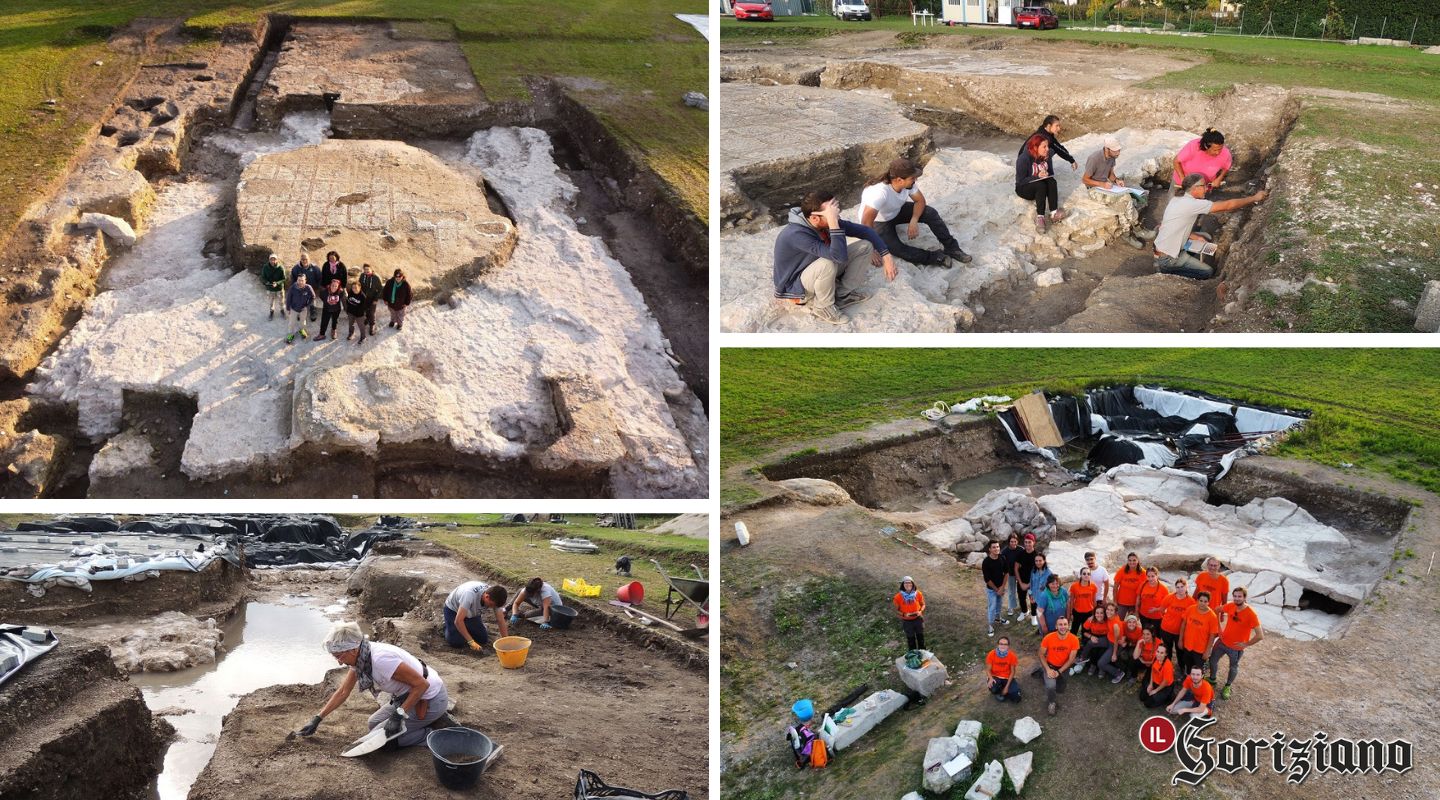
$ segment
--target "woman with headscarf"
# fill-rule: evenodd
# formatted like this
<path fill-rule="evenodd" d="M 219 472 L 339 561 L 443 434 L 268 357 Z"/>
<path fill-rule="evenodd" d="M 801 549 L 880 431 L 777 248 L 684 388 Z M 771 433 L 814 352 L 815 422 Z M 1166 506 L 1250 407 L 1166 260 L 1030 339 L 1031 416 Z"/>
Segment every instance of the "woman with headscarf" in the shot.
<path fill-rule="evenodd" d="M 350 668 L 325 706 L 299 733 L 304 737 L 314 734 L 324 718 L 341 706 L 357 686 L 375 696 L 382 692 L 390 693 L 391 701 L 370 716 L 366 727 L 371 730 L 383 725 L 394 747 L 407 747 L 423 743 L 429 727 L 448 712 L 449 700 L 445 685 L 438 674 L 421 660 L 399 647 L 369 640 L 354 621 L 335 624 L 325 640 L 324 647 L 339 663 Z"/>
<path fill-rule="evenodd" d="M 924 596 L 910 576 L 905 576 L 902 580 L 899 591 L 893 598 L 893 603 L 898 611 L 906 638 L 908 650 L 925 650 L 925 643 L 923 626 L 924 622 L 925 601 Z"/>

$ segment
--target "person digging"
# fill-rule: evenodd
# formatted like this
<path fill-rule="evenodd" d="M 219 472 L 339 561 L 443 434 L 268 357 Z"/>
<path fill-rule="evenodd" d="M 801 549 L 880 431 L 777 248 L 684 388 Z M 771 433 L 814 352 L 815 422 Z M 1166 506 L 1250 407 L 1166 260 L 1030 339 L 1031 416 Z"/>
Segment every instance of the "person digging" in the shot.
<path fill-rule="evenodd" d="M 1205 199 L 1208 185 L 1205 176 L 1199 173 L 1192 173 L 1185 176 L 1175 190 L 1175 198 L 1170 201 L 1166 208 L 1154 242 L 1155 267 L 1158 273 L 1172 274 L 1199 280 L 1208 279 L 1216 273 L 1214 268 L 1192 252 L 1200 252 L 1207 243 L 1208 235 L 1194 230 L 1199 217 L 1207 213 L 1221 213 L 1239 210 L 1263 201 L 1269 194 L 1263 189 L 1250 196 L 1231 200 L 1213 201 Z"/>
<path fill-rule="evenodd" d="M 539 577 L 534 577 L 517 593 L 511 606 L 509 621 L 512 625 L 518 623 L 521 617 L 529 618 L 540 617 L 540 628 L 547 630 L 551 629 L 551 608 L 557 606 L 565 606 L 561 596 L 552 586 Z M 530 607 L 522 609 L 522 604 Z"/>
<path fill-rule="evenodd" d="M 503 612 L 506 605 L 508 592 L 503 586 L 489 584 L 479 581 L 468 581 L 455 588 L 447 597 L 442 608 L 444 623 L 444 636 L 449 646 L 458 648 L 467 646 L 473 651 L 482 653 L 490 638 L 481 618 L 481 611 L 488 608 L 494 611 L 499 631 L 502 637 L 510 635 L 506 618 Z"/>

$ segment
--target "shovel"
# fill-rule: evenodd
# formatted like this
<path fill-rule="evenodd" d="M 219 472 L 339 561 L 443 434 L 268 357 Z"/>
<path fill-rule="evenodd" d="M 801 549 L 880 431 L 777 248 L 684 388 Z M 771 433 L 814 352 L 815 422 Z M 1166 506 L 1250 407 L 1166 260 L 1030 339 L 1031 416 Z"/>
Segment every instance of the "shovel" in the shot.
<path fill-rule="evenodd" d="M 393 736 L 387 736 L 383 724 L 372 729 L 366 734 L 353 742 L 350 748 L 342 753 L 342 757 L 356 757 L 366 755 L 382 748 L 392 739 L 403 735 L 407 729 L 403 723 L 400 731 Z"/>

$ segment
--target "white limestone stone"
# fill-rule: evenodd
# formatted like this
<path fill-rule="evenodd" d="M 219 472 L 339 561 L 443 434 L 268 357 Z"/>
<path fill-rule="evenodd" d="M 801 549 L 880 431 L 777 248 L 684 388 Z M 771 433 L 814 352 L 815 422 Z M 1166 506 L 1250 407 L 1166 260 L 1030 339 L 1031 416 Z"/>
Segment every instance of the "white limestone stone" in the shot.
<path fill-rule="evenodd" d="M 1043 733 L 1041 727 L 1033 717 L 1026 716 L 1016 721 L 1012 732 L 1015 737 L 1024 744 L 1027 744 Z"/>
<path fill-rule="evenodd" d="M 1033 760 L 1033 752 L 1028 751 L 1023 753 L 1004 759 L 1004 766 L 1017 795 L 1022 793 L 1024 785 L 1032 770 Z"/>
<path fill-rule="evenodd" d="M 990 800 L 999 795 L 1002 789 L 1003 768 L 1001 762 L 992 760 L 986 766 L 983 774 L 965 794 L 965 800 Z"/>

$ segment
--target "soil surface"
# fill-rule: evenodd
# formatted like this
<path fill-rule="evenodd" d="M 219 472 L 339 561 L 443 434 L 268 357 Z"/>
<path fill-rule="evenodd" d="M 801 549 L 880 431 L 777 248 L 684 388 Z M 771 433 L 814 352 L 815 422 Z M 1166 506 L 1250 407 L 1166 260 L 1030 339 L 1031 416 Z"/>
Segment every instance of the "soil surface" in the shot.
<path fill-rule="evenodd" d="M 722 531 L 744 520 L 753 538 L 743 549 L 729 532 L 722 539 L 725 614 L 722 639 L 722 752 L 725 796 L 873 798 L 920 788 L 920 762 L 929 737 L 950 735 L 959 719 L 978 719 L 1000 734 L 996 742 L 983 745 L 982 760 L 1036 751 L 1035 771 L 1025 786 L 1026 796 L 1055 797 L 1073 794 L 1076 771 L 1083 771 L 1088 788 L 1117 797 L 1162 796 L 1278 798 L 1295 796 L 1295 790 L 1265 764 L 1255 775 L 1215 773 L 1196 790 L 1169 794 L 1170 777 L 1179 767 L 1173 755 L 1147 756 L 1136 746 L 1136 729 L 1149 714 L 1136 700 L 1133 682 L 1117 687 L 1088 676 L 1072 678 L 1057 717 L 1045 715 L 1043 688 L 1037 679 L 1021 677 L 1023 700 L 1016 708 L 987 698 L 981 656 L 995 644 L 983 631 L 985 602 L 978 570 L 960 567 L 951 556 L 924 555 L 876 533 L 896 517 L 850 505 L 822 507 L 772 502 L 725 518 Z M 1440 545 L 1438 499 L 1407 485 L 1300 462 L 1266 458 L 1268 468 L 1289 470 L 1308 480 L 1404 498 L 1419 504 L 1398 539 L 1395 569 L 1366 603 L 1352 611 L 1353 622 L 1341 638 L 1306 643 L 1269 636 L 1244 659 L 1231 699 L 1218 704 L 1219 723 L 1205 732 L 1218 738 L 1267 737 L 1276 730 L 1301 739 L 1323 730 L 1332 737 L 1405 739 L 1415 744 L 1414 769 L 1402 775 L 1366 776 L 1311 775 L 1304 784 L 1307 798 L 1349 798 L 1381 791 L 1390 798 L 1434 797 L 1440 786 L 1433 753 L 1440 722 L 1412 699 L 1414 681 L 1374 679 L 1392 673 L 1399 658 L 1419 666 L 1436 662 L 1440 649 L 1428 633 L 1434 623 L 1437 576 L 1427 573 L 1427 564 Z M 796 773 L 778 734 L 787 722 L 793 676 L 834 668 L 847 654 L 826 650 L 820 621 L 808 621 L 800 634 L 818 645 L 790 653 L 791 669 L 761 658 L 775 633 L 784 598 L 809 579 L 835 579 L 884 607 L 901 575 L 912 575 L 927 596 L 927 644 L 949 668 L 950 683 L 924 706 L 900 711 L 838 757 L 822 774 Z M 1035 662 L 1038 637 L 1027 623 L 998 627 L 1012 637 L 1024 677 Z M 1027 715 L 1040 721 L 1045 734 L 1023 748 L 1009 733 L 1014 721 Z M 814 697 L 817 707 L 827 707 L 855 687 L 835 684 Z M 892 674 L 870 683 L 870 691 L 900 683 Z M 903 638 L 896 624 L 894 651 L 903 650 Z M 744 692 L 731 690 L 743 676 Z"/>
<path fill-rule="evenodd" d="M 590 769 L 612 784 L 653 792 L 674 787 L 703 798 L 708 786 L 706 678 L 703 671 L 686 669 L 665 656 L 622 641 L 583 614 L 568 630 L 543 631 L 525 621 L 516 632 L 534 642 L 522 669 L 502 669 L 490 648 L 481 655 L 448 647 L 440 636 L 440 604 L 456 582 L 475 577 L 460 562 L 436 547 L 378 561 L 351 583 L 352 591 L 361 590 L 359 608 L 379 639 L 405 647 L 443 677 L 455 706 L 450 715 L 456 724 L 477 728 L 506 748 L 470 792 L 448 794 L 437 782 L 428 750 L 422 746 L 350 760 L 339 753 L 366 730 L 364 721 L 377 707 L 368 697 L 354 695 L 310 737 L 287 740 L 286 734 L 310 720 L 344 673 L 338 669 L 328 674 L 325 686 L 278 686 L 248 695 L 226 719 L 217 752 L 190 795 L 195 800 L 235 800 L 239 798 L 388 798 L 413 795 L 532 799 L 570 796 L 578 768 Z M 378 616 L 403 610 L 403 616 Z"/>

